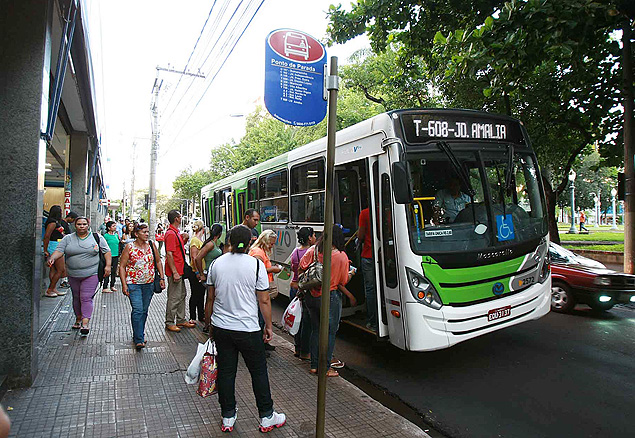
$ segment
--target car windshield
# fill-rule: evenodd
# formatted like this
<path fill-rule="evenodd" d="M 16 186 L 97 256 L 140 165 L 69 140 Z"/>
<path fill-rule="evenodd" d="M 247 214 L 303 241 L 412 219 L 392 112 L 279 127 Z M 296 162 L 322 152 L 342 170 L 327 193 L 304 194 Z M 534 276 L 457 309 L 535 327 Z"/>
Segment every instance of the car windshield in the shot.
<path fill-rule="evenodd" d="M 456 150 L 448 143 L 433 151 L 408 155 L 414 192 L 414 202 L 410 204 L 409 229 L 413 249 L 418 253 L 464 251 L 480 250 L 493 247 L 498 248 L 546 235 L 547 226 L 535 159 L 531 152 L 514 150 L 512 146 L 502 145 L 486 148 L 482 146 L 469 148 L 462 144 L 461 150 Z M 511 173 L 507 172 L 511 163 Z"/>

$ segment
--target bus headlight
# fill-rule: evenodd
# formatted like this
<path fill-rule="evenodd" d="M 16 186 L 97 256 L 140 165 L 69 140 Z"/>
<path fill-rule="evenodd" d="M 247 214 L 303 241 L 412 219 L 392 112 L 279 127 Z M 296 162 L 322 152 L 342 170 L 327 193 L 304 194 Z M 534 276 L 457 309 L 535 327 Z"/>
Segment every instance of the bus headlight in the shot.
<path fill-rule="evenodd" d="M 437 292 L 432 284 L 425 277 L 411 269 L 406 267 L 406 272 L 408 280 L 408 284 L 412 295 L 416 301 L 437 310 L 442 307 L 442 302 Z"/>

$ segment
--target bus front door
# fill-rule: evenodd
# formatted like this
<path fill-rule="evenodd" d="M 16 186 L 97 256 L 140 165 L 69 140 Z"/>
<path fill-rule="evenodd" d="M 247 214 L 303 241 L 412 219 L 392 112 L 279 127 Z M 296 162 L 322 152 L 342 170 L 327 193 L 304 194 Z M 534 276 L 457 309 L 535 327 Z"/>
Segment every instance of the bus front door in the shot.
<path fill-rule="evenodd" d="M 397 253 L 393 215 L 390 163 L 387 153 L 371 159 L 371 192 L 373 209 L 372 214 L 375 238 L 373 247 L 376 264 L 376 273 L 379 328 L 379 337 L 389 336 L 391 343 L 401 348 L 405 348 L 405 338 L 402 303 L 399 286 L 398 265 Z"/>

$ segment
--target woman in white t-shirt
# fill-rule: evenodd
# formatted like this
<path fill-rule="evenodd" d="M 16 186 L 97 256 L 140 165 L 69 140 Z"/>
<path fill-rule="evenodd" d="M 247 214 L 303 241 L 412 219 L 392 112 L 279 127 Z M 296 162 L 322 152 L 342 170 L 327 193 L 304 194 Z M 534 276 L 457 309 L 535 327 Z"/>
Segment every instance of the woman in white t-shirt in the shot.
<path fill-rule="evenodd" d="M 211 323 L 210 335 L 216 341 L 218 373 L 216 380 L 222 417 L 221 431 L 226 432 L 232 431 L 236 420 L 235 382 L 239 352 L 241 353 L 250 373 L 260 420 L 259 430 L 266 433 L 276 427 L 282 427 L 286 421 L 286 415 L 273 411 L 263 339 L 267 344 L 273 337 L 268 276 L 263 262 L 246 254 L 251 238 L 251 230 L 243 225 L 237 225 L 230 230 L 231 251 L 217 258 L 209 270 L 208 279 L 209 286 L 206 307 L 206 321 Z M 265 319 L 265 329 L 261 332 L 258 320 L 258 311 L 259 307 Z"/>

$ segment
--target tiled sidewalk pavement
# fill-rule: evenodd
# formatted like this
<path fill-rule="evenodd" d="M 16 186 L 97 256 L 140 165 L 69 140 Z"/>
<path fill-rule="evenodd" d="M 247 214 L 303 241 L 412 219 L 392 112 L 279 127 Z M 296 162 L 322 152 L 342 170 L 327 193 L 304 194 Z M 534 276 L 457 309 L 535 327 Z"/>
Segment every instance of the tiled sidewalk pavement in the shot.
<path fill-rule="evenodd" d="M 165 294 L 155 295 L 150 308 L 147 331 L 148 348 L 137 353 L 131 342 L 130 307 L 126 297 L 118 292 L 111 294 L 97 293 L 90 335 L 84 340 L 71 328 L 74 318 L 69 293 L 54 320 L 48 336 L 40 343 L 40 372 L 33 386 L 28 389 L 8 392 L 2 401 L 13 423 L 11 436 L 28 438 L 45 437 L 206 437 L 227 436 L 219 431 L 220 411 L 216 395 L 203 399 L 196 394 L 196 385 L 185 385 L 184 373 L 196 350 L 197 343 L 206 340 L 200 328 L 186 329 L 179 333 L 165 332 L 164 327 Z M 343 379 L 337 378 L 328 381 L 326 434 L 330 437 L 428 437 L 419 428 L 383 406 Z M 317 378 L 308 373 L 308 365 L 293 357 L 292 345 L 280 336 L 276 336 L 272 343 L 278 347 L 268 360 L 270 381 L 276 410 L 287 414 L 287 425 L 268 434 L 283 437 L 313 437 L 316 406 Z M 237 379 L 238 422 L 232 435 L 238 437 L 261 436 L 249 374 L 241 359 Z"/>

